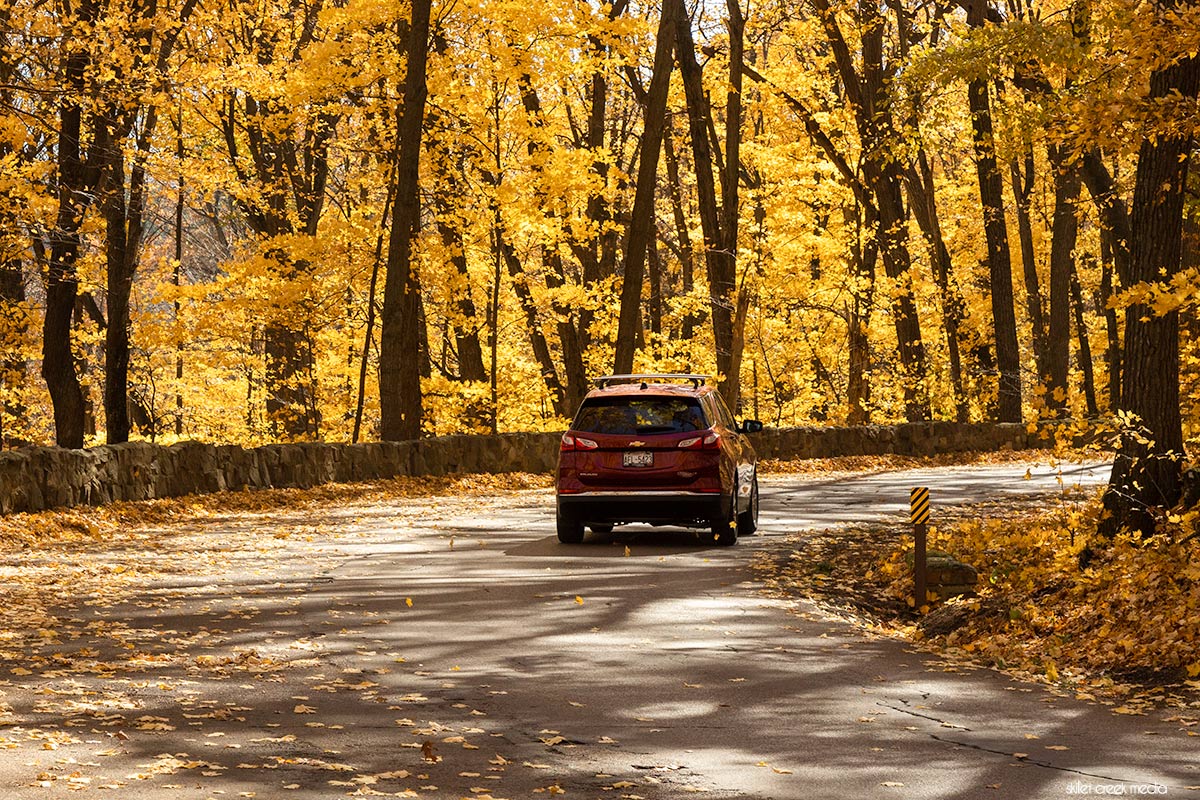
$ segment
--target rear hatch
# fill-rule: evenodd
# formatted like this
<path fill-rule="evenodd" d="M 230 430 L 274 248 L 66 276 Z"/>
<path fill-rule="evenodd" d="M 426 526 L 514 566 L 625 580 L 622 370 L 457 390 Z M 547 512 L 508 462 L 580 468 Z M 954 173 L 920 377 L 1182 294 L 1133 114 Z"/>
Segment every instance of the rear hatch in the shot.
<path fill-rule="evenodd" d="M 587 490 L 644 491 L 678 489 L 702 490 L 705 484 L 714 483 L 719 492 L 719 451 L 714 448 L 716 438 L 697 399 L 688 396 L 640 394 L 590 398 L 585 400 L 567 436 L 573 451 L 576 476 Z"/>

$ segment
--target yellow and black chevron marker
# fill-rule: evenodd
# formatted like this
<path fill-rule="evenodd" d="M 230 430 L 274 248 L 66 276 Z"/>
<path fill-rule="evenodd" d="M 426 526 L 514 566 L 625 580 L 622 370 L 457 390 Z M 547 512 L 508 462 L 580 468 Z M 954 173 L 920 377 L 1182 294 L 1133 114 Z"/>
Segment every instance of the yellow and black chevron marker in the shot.
<path fill-rule="evenodd" d="M 910 503 L 911 513 L 911 522 L 914 524 L 924 524 L 928 523 L 930 515 L 930 502 L 929 489 L 926 487 L 916 487 L 911 490 L 911 499 Z"/>
<path fill-rule="evenodd" d="M 930 515 L 930 502 L 929 489 L 925 487 L 914 487 L 910 493 L 911 521 L 914 527 L 914 606 L 920 613 L 928 601 L 927 588 L 927 556 L 926 552 L 927 538 L 927 525 Z"/>

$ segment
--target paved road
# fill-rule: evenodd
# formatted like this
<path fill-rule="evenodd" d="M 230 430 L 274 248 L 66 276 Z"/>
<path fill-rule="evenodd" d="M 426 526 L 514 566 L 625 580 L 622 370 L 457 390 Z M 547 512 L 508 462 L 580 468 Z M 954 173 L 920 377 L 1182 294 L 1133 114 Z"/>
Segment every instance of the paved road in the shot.
<path fill-rule="evenodd" d="M 687 533 L 642 528 L 563 547 L 553 537 L 552 495 L 544 489 L 465 499 L 414 499 L 284 514 L 214 518 L 167 532 L 146 532 L 148 553 L 82 550 L 4 562 L 28 571 L 106 577 L 55 588 L 55 603 L 20 619 L 41 631 L 22 640 L 0 637 L 0 798 L 87 796 L 122 798 L 312 798 L 384 795 L 438 798 L 807 798 L 1051 798 L 1078 792 L 1162 792 L 1185 797 L 1200 781 L 1195 742 L 1177 722 L 1116 716 L 1099 706 L 1067 700 L 989 671 L 950 674 L 926 655 L 890 639 L 870 638 L 804 604 L 794 608 L 761 595 L 748 566 L 756 551 L 782 549 L 785 533 L 852 520 L 902 518 L 911 485 L 935 486 L 935 504 L 1096 484 L 1103 468 L 1050 470 L 1011 465 L 831 478 L 771 477 L 762 482 L 764 534 L 729 548 L 713 548 Z"/>

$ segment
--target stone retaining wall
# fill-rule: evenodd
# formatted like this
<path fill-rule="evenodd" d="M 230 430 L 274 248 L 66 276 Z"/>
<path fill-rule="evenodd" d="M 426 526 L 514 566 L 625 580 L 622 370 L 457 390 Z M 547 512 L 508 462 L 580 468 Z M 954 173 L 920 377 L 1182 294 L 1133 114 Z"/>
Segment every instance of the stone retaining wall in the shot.
<path fill-rule="evenodd" d="M 556 466 L 559 433 L 513 433 L 494 436 L 447 436 L 407 442 L 350 444 L 307 443 L 274 445 L 255 448 L 187 442 L 166 446 L 138 442 L 80 450 L 33 448 L 0 453 L 0 513 L 28 512 L 63 506 L 96 505 L 118 500 L 139 500 L 243 489 L 312 487 L 323 483 L 364 481 L 406 475 L 442 475 L 460 473 L 549 472 Z M 816 458 L 843 455 L 927 455 L 974 450 L 1024 449 L 1047 444 L 1023 425 L 931 423 L 845 428 L 798 427 L 769 429 L 752 436 L 760 458 Z"/>

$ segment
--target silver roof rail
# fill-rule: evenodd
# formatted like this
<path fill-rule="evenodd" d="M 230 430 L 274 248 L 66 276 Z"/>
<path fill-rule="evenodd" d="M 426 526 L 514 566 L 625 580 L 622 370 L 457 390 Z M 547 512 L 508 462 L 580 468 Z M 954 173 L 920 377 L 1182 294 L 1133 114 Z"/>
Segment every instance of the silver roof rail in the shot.
<path fill-rule="evenodd" d="M 691 382 L 695 388 L 699 388 L 712 379 L 712 376 L 693 374 L 661 373 L 645 373 L 641 374 L 624 374 L 603 376 L 595 379 L 594 382 L 599 389 L 610 385 L 622 383 L 632 383 L 653 381 L 658 382 Z"/>

